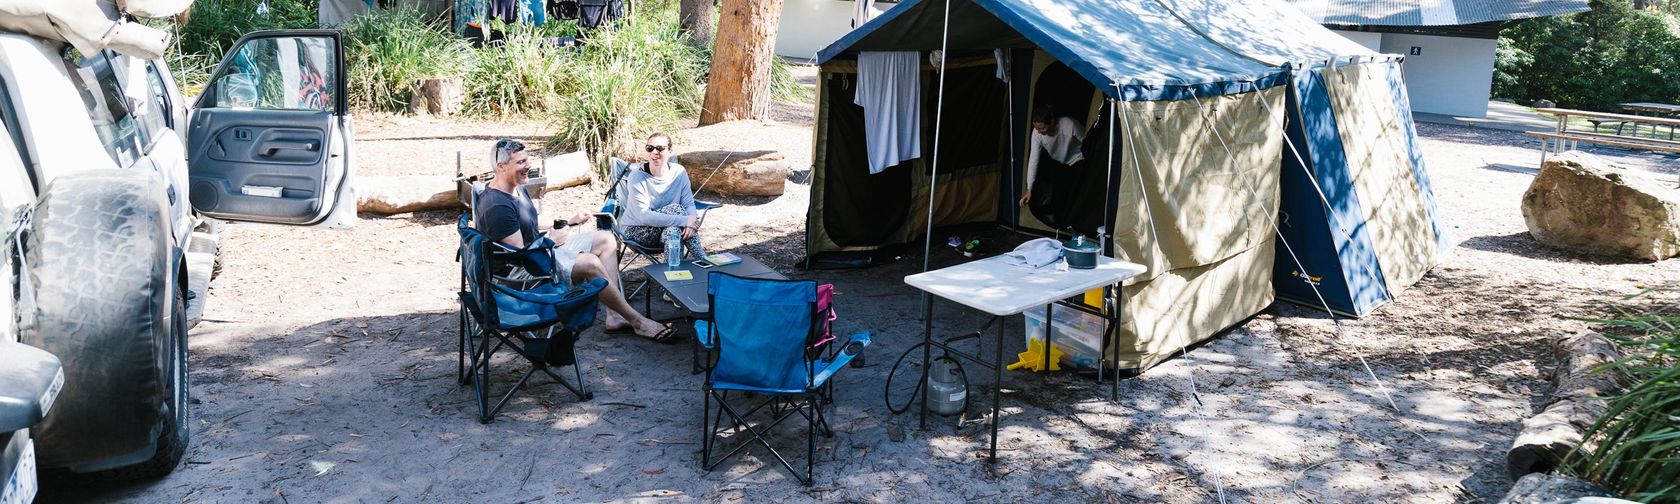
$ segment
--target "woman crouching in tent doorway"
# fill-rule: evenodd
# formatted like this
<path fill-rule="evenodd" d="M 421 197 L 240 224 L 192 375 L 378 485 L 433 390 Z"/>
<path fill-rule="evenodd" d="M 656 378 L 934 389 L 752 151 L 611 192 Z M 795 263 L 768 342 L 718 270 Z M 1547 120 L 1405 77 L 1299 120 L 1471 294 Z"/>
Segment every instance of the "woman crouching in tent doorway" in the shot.
<path fill-rule="evenodd" d="M 1066 226 L 1074 210 L 1073 203 L 1086 164 L 1082 149 L 1085 131 L 1081 122 L 1069 116 L 1053 114 L 1051 107 L 1041 105 L 1034 108 L 1031 117 L 1033 130 L 1026 169 L 1026 185 L 1019 202 L 1019 206 L 1026 207 L 1043 222 L 1058 227 Z"/>

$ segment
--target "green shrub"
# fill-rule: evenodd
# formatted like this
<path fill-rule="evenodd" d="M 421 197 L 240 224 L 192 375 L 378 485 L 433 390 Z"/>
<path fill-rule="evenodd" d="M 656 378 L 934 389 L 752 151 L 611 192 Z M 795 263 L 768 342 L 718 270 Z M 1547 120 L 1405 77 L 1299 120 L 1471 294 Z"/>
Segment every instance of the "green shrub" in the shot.
<path fill-rule="evenodd" d="M 549 43 L 547 38 L 539 30 L 526 26 L 506 26 L 498 22 L 491 22 L 492 27 L 503 31 L 505 39 L 473 52 L 475 59 L 465 79 L 466 102 L 464 106 L 467 113 L 483 116 L 506 117 L 531 114 L 544 115 L 554 107 L 561 92 L 561 82 L 565 77 L 565 61 L 568 57 L 566 50 Z"/>
<path fill-rule="evenodd" d="M 357 17 L 346 25 L 346 64 L 351 70 L 348 75 L 349 96 L 352 107 L 365 110 L 398 111 L 406 110 L 417 82 L 428 77 L 464 77 L 472 63 L 471 48 L 461 39 L 451 34 L 445 20 L 435 19 L 411 7 L 377 11 Z"/>
<path fill-rule="evenodd" d="M 659 6 L 642 6 L 631 16 L 610 29 L 595 30 L 580 49 L 564 60 L 562 84 L 551 117 L 556 132 L 552 141 L 562 148 L 587 150 L 601 167 L 608 156 L 617 155 L 616 142 L 675 127 L 681 119 L 698 115 L 709 65 L 709 51 L 690 44 L 679 31 L 675 4 Z"/>
<path fill-rule="evenodd" d="M 1674 69 L 1680 68 L 1680 23 L 1672 13 L 1636 9 L 1626 0 L 1592 0 L 1591 11 L 1575 15 L 1537 18 L 1517 22 L 1503 32 L 1496 60 L 1494 91 L 1499 96 L 1527 100 L 1550 99 L 1562 106 L 1605 111 L 1618 111 L 1620 103 L 1638 101 L 1680 103 L 1680 80 L 1673 78 Z"/>
<path fill-rule="evenodd" d="M 269 10 L 266 15 L 257 13 L 261 0 L 197 0 L 190 10 L 187 23 L 179 25 L 160 20 L 148 20 L 148 24 L 156 26 L 161 25 L 172 33 L 174 40 L 165 56 L 178 86 L 188 96 L 196 95 L 226 51 L 241 37 L 248 33 L 259 30 L 312 28 L 316 26 L 318 2 L 306 0 L 268 0 Z"/>
<path fill-rule="evenodd" d="M 1596 482 L 1629 499 L 1644 502 L 1680 503 L 1680 317 L 1659 312 L 1600 322 L 1632 334 L 1610 335 L 1628 356 L 1598 371 L 1625 374 L 1634 385 L 1621 394 L 1608 399 L 1608 410 L 1583 434 L 1588 444 L 1597 446 L 1591 450 L 1573 452 L 1563 469 L 1578 477 Z"/>

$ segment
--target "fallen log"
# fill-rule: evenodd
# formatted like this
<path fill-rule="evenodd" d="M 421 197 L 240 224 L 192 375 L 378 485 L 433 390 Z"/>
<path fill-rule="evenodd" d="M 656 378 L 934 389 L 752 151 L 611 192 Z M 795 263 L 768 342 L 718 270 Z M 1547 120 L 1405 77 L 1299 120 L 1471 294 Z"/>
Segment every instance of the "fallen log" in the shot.
<path fill-rule="evenodd" d="M 1618 387 L 1617 375 L 1613 372 L 1593 373 L 1596 369 L 1617 359 L 1618 354 L 1613 344 L 1601 335 L 1588 332 L 1552 338 L 1551 342 L 1560 364 L 1553 374 L 1554 386 L 1540 413 L 1526 420 L 1507 455 L 1508 476 L 1514 481 L 1528 474 L 1553 471 L 1568 453 L 1583 445 L 1583 432 L 1604 413 L 1606 406 L 1601 397 L 1614 393 Z"/>
<path fill-rule="evenodd" d="M 1529 474 L 1518 479 L 1506 496 L 1498 504 L 1532 504 L 1590 502 L 1602 504 L 1631 502 L 1614 498 L 1609 491 L 1593 483 L 1563 476 L 1543 474 Z"/>

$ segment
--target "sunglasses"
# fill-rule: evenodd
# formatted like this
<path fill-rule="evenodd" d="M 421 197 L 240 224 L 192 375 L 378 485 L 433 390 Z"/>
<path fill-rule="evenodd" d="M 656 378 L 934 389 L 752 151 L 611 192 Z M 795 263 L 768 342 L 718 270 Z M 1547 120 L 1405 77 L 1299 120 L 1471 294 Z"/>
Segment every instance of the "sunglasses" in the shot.
<path fill-rule="evenodd" d="M 655 152 L 663 152 L 668 150 L 670 148 L 668 146 L 654 145 L 646 145 L 646 151 L 650 153 Z"/>

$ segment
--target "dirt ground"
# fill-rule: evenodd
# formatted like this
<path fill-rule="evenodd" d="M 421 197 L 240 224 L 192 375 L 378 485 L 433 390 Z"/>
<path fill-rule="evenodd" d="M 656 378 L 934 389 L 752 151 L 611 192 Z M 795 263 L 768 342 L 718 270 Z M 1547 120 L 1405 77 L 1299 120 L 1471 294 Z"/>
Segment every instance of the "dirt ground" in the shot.
<path fill-rule="evenodd" d="M 479 425 L 471 389 L 457 385 L 454 212 L 364 218 L 352 232 L 232 224 L 226 227 L 224 269 L 212 286 L 205 321 L 191 333 L 192 442 L 185 464 L 165 480 L 118 487 L 46 487 L 45 501 L 232 502 L 936 501 L 1207 502 L 1427 502 L 1496 500 L 1510 486 L 1504 472 L 1504 451 L 1547 387 L 1547 337 L 1588 327 L 1571 317 L 1599 315 L 1604 304 L 1652 285 L 1680 283 L 1680 263 L 1631 263 L 1553 251 L 1529 239 L 1517 205 L 1539 161 L 1535 144 L 1522 134 L 1423 124 L 1421 133 L 1441 212 L 1459 245 L 1442 265 L 1371 317 L 1335 322 L 1312 309 L 1280 303 L 1221 336 L 1120 385 L 1118 402 L 1087 377 L 1010 372 L 1005 376 L 999 462 L 990 466 L 980 456 L 986 431 L 954 428 L 954 419 L 934 417 L 929 431 L 917 430 L 914 415 L 892 415 L 882 400 L 883 380 L 895 357 L 919 339 L 918 297 L 901 279 L 920 268 L 915 258 L 867 270 L 799 271 L 809 187 L 789 181 L 781 198 L 730 199 L 708 219 L 704 235 L 711 250 L 745 251 L 787 275 L 836 283 L 844 328 L 874 332 L 866 367 L 842 372 L 831 418 L 836 436 L 818 440 L 816 482 L 806 489 L 757 449 L 708 473 L 699 468 L 700 375 L 690 374 L 689 348 L 589 330 L 578 347 L 595 399 L 584 403 L 547 381 L 522 393 L 493 424 Z M 539 141 L 550 128 L 531 122 L 475 123 L 370 116 L 358 118 L 357 145 L 361 174 L 453 174 L 457 149 L 481 162 L 500 135 Z M 797 168 L 810 165 L 810 109 L 783 105 L 772 122 L 677 134 L 678 151 L 726 147 L 781 150 Z M 594 209 L 601 186 L 552 192 L 543 202 L 549 214 Z M 971 330 L 978 316 L 940 303 L 935 324 L 942 335 Z M 1630 164 L 1675 176 L 1677 159 L 1623 156 Z M 1008 319 L 1005 352 L 1020 351 L 1021 318 Z M 1368 376 L 1360 355 L 1394 398 L 1395 412 Z M 790 456 L 803 456 L 803 435 L 789 435 Z M 992 376 L 969 365 L 976 392 Z M 949 249 L 934 255 L 935 265 L 960 261 Z"/>

